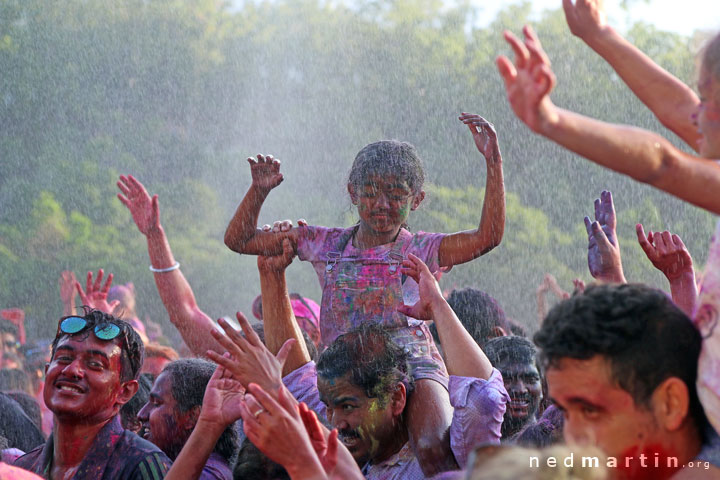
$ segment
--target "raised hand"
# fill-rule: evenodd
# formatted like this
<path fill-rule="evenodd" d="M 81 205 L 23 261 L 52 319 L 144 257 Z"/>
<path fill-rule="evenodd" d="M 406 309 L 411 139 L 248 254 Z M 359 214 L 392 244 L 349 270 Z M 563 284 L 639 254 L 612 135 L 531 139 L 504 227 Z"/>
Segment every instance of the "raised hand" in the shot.
<path fill-rule="evenodd" d="M 290 393 L 282 386 L 276 393 L 277 400 L 262 388 L 253 383 L 249 385 L 249 390 L 252 395 L 252 401 L 243 400 L 240 405 L 240 409 L 243 420 L 243 428 L 249 440 L 273 461 L 284 466 L 292 478 L 326 478 L 323 467 L 311 444 L 310 439 L 298 409 L 297 403 Z"/>
<path fill-rule="evenodd" d="M 61 273 L 59 280 L 60 296 L 61 300 L 64 305 L 73 304 L 77 293 L 75 286 L 76 278 L 73 271 L 66 270 Z"/>
<path fill-rule="evenodd" d="M 279 172 L 280 168 L 281 162 L 270 155 L 265 156 L 261 154 L 257 154 L 256 159 L 248 156 L 247 161 L 249 162 L 251 170 L 252 184 L 261 191 L 266 193 L 279 185 L 283 180 L 283 175 Z"/>
<path fill-rule="evenodd" d="M 158 196 L 156 194 L 151 198 L 144 186 L 136 179 L 131 175 L 121 175 L 117 185 L 122 193 L 117 195 L 118 199 L 130 210 L 133 220 L 141 233 L 146 236 L 151 233 L 160 229 Z"/>
<path fill-rule="evenodd" d="M 276 357 L 267 349 L 241 312 L 237 312 L 236 316 L 242 330 L 244 337 L 222 318 L 217 321 L 225 332 L 226 336 L 216 329 L 211 330 L 212 335 L 232 357 L 228 358 L 213 351 L 207 351 L 208 357 L 216 363 L 226 368 L 246 389 L 250 382 L 258 384 L 267 391 L 275 392 L 282 383 L 282 369 L 295 339 L 290 339 L 283 344 Z"/>
<path fill-rule="evenodd" d="M 572 33 L 585 41 L 600 34 L 604 30 L 607 25 L 606 15 L 602 0 L 562 0 L 563 8 L 568 25 Z"/>
<path fill-rule="evenodd" d="M 556 82 L 556 78 L 550 67 L 550 62 L 533 30 L 529 26 L 525 26 L 523 30 L 525 37 L 524 43 L 509 31 L 504 32 L 504 37 L 515 53 L 515 61 L 514 65 L 506 56 L 499 56 L 496 62 L 505 84 L 508 99 L 515 114 L 535 132 L 540 133 L 545 123 L 554 120 L 556 115 L 553 111 L 554 106 L 548 97 Z"/>
<path fill-rule="evenodd" d="M 625 283 L 616 231 L 616 216 L 611 193 L 607 191 L 603 191 L 600 198 L 595 200 L 595 221 L 591 222 L 590 218 L 586 216 L 584 220 L 588 236 L 588 265 L 591 275 L 598 280 L 615 283 Z"/>
<path fill-rule="evenodd" d="M 93 279 L 93 272 L 89 271 L 87 275 L 86 288 L 84 291 L 79 281 L 75 281 L 75 286 L 80 297 L 82 304 L 94 309 L 96 309 L 108 314 L 111 314 L 119 304 L 119 300 L 116 300 L 109 304 L 107 301 L 107 294 L 112 284 L 113 274 L 109 274 L 104 285 L 102 285 L 104 274 L 103 269 L 99 269 L 94 282 Z"/>
<path fill-rule="evenodd" d="M 257 261 L 259 271 L 270 272 L 283 272 L 292 262 L 295 254 L 292 243 L 289 239 L 285 238 L 283 241 L 283 251 L 280 255 L 268 256 L 259 255 Z"/>
<path fill-rule="evenodd" d="M 436 278 L 430 271 L 426 264 L 416 256 L 412 254 L 408 254 L 408 258 L 403 261 L 401 271 L 404 274 L 412 278 L 419 284 L 419 301 L 415 304 L 411 306 L 403 305 L 398 308 L 400 312 L 408 316 L 421 320 L 429 320 L 433 318 L 433 307 L 435 302 L 440 301 L 445 302 L 443 295 Z"/>
<path fill-rule="evenodd" d="M 646 237 L 642 224 L 636 224 L 636 231 L 639 243 L 651 263 L 667 277 L 669 281 L 675 280 L 686 274 L 693 274 L 694 272 L 692 259 L 690 254 L 680 237 L 667 231 L 661 232 L 654 232 L 650 231 Z"/>
<path fill-rule="evenodd" d="M 225 428 L 241 417 L 240 405 L 245 393 L 245 389 L 239 380 L 233 376 L 232 372 L 220 365 L 218 365 L 207 386 L 204 396 L 199 419 L 219 426 Z M 230 358 L 229 353 L 225 353 L 224 358 Z"/>
<path fill-rule="evenodd" d="M 500 151 L 496 131 L 494 125 L 479 115 L 466 113 L 464 111 L 459 118 L 464 124 L 468 126 L 473 136 L 474 141 L 478 150 L 483 154 L 487 161 L 497 161 L 500 157 Z"/>

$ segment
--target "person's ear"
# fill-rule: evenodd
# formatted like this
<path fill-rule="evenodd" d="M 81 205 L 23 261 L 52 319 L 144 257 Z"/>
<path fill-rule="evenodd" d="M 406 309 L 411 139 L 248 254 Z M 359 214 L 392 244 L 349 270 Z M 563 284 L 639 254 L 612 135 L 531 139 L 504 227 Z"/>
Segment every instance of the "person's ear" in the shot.
<path fill-rule="evenodd" d="M 192 431 L 197 423 L 200 413 L 201 409 L 201 405 L 196 405 L 183 414 L 181 429 L 182 428 L 186 429 L 184 430 Z"/>
<path fill-rule="evenodd" d="M 405 409 L 407 397 L 407 392 L 404 384 L 400 382 L 397 385 L 392 395 L 391 404 L 392 413 L 395 418 L 401 415 Z"/>
<path fill-rule="evenodd" d="M 414 196 L 413 199 L 411 207 L 411 211 L 413 211 L 417 209 L 425 198 L 425 192 L 426 191 L 422 190 Z"/>
<path fill-rule="evenodd" d="M 137 380 L 129 380 L 131 381 L 122 382 L 120 388 L 120 393 L 116 399 L 116 403 L 121 406 L 129 402 L 138 390 L 139 385 Z"/>
<path fill-rule="evenodd" d="M 489 338 L 494 338 L 499 337 L 508 336 L 507 333 L 503 328 L 499 326 L 496 326 L 491 328 L 491 337 Z"/>
<path fill-rule="evenodd" d="M 357 193 L 356 193 L 354 185 L 352 183 L 348 183 L 347 185 L 347 189 L 351 199 L 351 201 L 353 205 L 357 205 L 358 201 Z"/>
<path fill-rule="evenodd" d="M 657 422 L 668 431 L 674 431 L 678 430 L 689 416 L 690 402 L 690 395 L 688 387 L 683 380 L 677 377 L 669 377 L 656 387 L 651 397 L 651 403 Z"/>

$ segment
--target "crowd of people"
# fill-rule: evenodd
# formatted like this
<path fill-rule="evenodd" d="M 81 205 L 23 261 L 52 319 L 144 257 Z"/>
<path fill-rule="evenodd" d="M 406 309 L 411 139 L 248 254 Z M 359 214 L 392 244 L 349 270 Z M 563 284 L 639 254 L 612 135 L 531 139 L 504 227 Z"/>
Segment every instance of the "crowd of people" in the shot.
<path fill-rule="evenodd" d="M 678 234 L 636 227 L 638 242 L 650 262 L 667 277 L 669 294 L 624 277 L 612 193 L 603 190 L 594 204 L 594 219 L 586 217 L 588 267 L 594 283 L 574 282 L 574 292 L 565 292 L 549 273 L 537 290 L 539 325 L 533 337 L 487 293 L 470 287 L 443 294 L 437 280 L 454 266 L 474 260 L 501 244 L 506 226 L 502 155 L 494 126 L 480 115 L 462 113 L 458 119 L 468 127 L 487 168 L 483 205 L 477 229 L 452 233 L 410 232 L 405 222 L 424 199 L 422 161 L 412 144 L 388 139 L 362 147 L 352 165 L 346 188 L 359 217 L 355 226 L 332 228 L 283 221 L 257 228 L 264 199 L 283 181 L 280 162 L 270 154 L 248 158 L 252 182 L 227 228 L 224 241 L 232 251 L 257 256 L 260 295 L 253 305 L 254 324 L 238 311 L 236 329 L 226 317 L 215 321 L 199 307 L 160 222 L 159 199 L 131 174 L 118 178 L 119 197 L 147 242 L 151 271 L 170 321 L 183 340 L 183 347 L 173 348 L 158 325 L 138 318 L 132 283 L 113 286 L 113 274 L 88 272 L 84 286 L 67 270 L 59 279 L 62 312 L 54 339 L 26 338 L 23 311 L 14 307 L 0 311 L 0 479 L 372 479 L 625 478 L 629 479 L 720 478 L 720 330 L 720 223 L 700 287 L 690 254 Z M 657 118 L 698 153 L 686 154 L 655 133 L 591 119 L 555 106 L 549 96 L 556 83 L 548 58 L 531 27 L 524 28 L 524 40 L 504 32 L 516 59 L 499 56 L 497 63 L 514 113 L 535 132 L 594 162 L 648 184 L 720 215 L 720 44 L 720 34 L 710 39 L 699 56 L 698 95 L 628 42 L 606 22 L 601 1 L 562 0 L 570 31 L 603 57 Z M 285 273 L 295 258 L 311 263 L 323 290 L 319 303 L 288 291 Z M 559 297 L 548 310 L 546 293 Z"/>

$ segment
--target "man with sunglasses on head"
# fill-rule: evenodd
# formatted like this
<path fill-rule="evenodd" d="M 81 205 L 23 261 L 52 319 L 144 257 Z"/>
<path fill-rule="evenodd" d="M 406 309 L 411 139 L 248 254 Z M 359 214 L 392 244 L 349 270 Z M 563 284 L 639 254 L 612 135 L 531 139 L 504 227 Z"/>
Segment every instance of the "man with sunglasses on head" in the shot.
<path fill-rule="evenodd" d="M 119 415 L 120 408 L 132 398 L 138 388 L 137 378 L 143 362 L 144 348 L 142 341 L 130 325 L 98 310 L 90 310 L 83 316 L 73 316 L 61 318 L 53 345 L 50 363 L 46 365 L 44 400 L 54 417 L 53 431 L 47 442 L 19 458 L 14 464 L 49 479 L 99 479 L 155 480 L 163 478 L 171 463 L 167 456 L 156 446 L 122 427 Z"/>

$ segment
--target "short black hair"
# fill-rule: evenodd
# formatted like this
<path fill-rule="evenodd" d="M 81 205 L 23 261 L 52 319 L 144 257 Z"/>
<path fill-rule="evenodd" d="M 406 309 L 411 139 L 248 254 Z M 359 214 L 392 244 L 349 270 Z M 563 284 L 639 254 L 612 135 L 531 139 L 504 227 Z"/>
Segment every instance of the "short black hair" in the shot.
<path fill-rule="evenodd" d="M 107 323 L 113 323 L 120 328 L 120 335 L 112 340 L 123 339 L 126 341 L 120 341 L 119 345 L 121 348 L 121 367 L 120 378 L 123 382 L 137 379 L 144 360 L 144 344 L 141 338 L 130 324 L 111 315 L 95 309 L 91 309 L 87 307 L 83 307 L 85 312 L 84 315 L 74 315 L 62 317 L 57 325 L 67 318 L 77 316 L 83 318 L 87 321 L 87 327 L 75 334 L 67 334 L 60 331 L 59 328 L 51 347 L 51 358 L 54 358 L 57 345 L 62 338 L 69 336 L 73 337 L 87 334 L 95 325 Z"/>
<path fill-rule="evenodd" d="M 475 288 L 454 289 L 448 297 L 447 302 L 456 314 L 462 324 L 478 345 L 482 346 L 491 338 L 495 337 L 492 330 L 496 327 L 500 327 L 507 333 L 510 329 L 505 313 L 496 300 L 488 294 Z"/>
<path fill-rule="evenodd" d="M 661 291 L 642 284 L 596 285 L 587 287 L 585 291 L 557 304 L 551 309 L 533 340 L 540 349 L 540 359 L 544 366 L 553 367 L 564 358 L 586 360 L 598 355 L 605 357 L 610 362 L 612 379 L 621 388 L 629 393 L 637 405 L 648 406 L 653 391 L 667 378 L 678 377 L 687 385 L 690 398 L 690 413 L 702 435 L 707 421 L 696 391 L 697 366 L 702 342 L 701 336 L 689 318 Z"/>
<path fill-rule="evenodd" d="M 201 407 L 207 386 L 216 368 L 214 363 L 198 358 L 184 358 L 168 363 L 161 372 L 169 375 L 172 395 L 180 412 L 186 412 L 195 407 Z M 237 452 L 239 442 L 235 425 L 231 424 L 224 431 L 216 443 L 214 451 L 223 457 L 231 465 Z"/>
<path fill-rule="evenodd" d="M 386 328 L 378 324 L 362 324 L 337 338 L 328 348 L 319 355 L 317 366 L 318 376 L 327 379 L 336 379 L 349 374 L 351 383 L 363 389 L 368 397 L 377 398 L 384 404 L 398 383 L 404 383 L 409 392 L 412 386 L 408 366 L 409 354 L 392 340 Z"/>
<path fill-rule="evenodd" d="M 506 361 L 523 364 L 528 363 L 538 366 L 537 355 L 537 350 L 535 346 L 531 341 L 524 337 L 516 336 L 504 336 L 491 339 L 484 344 L 483 350 L 493 366 L 497 368 L 497 365 Z"/>

